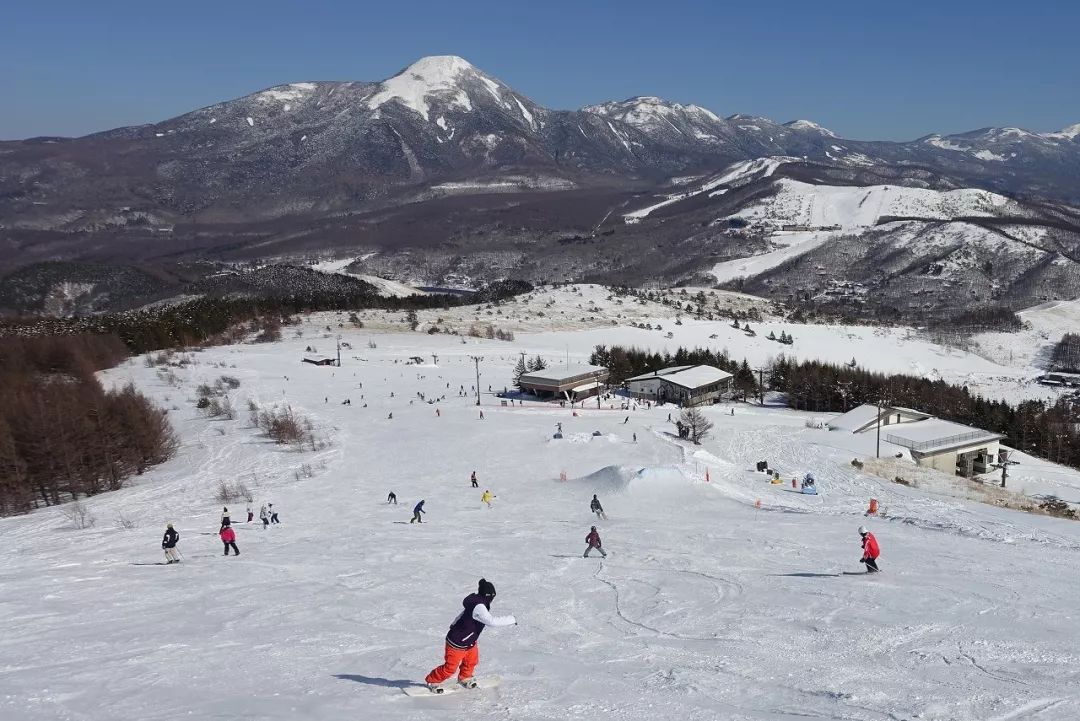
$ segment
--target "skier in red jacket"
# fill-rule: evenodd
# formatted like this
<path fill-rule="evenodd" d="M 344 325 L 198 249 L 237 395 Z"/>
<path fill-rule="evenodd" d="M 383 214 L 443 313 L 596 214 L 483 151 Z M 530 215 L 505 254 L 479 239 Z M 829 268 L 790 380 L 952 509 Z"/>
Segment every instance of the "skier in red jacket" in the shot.
<path fill-rule="evenodd" d="M 876 560 L 879 556 L 880 552 L 878 544 L 873 534 L 869 532 L 865 526 L 860 526 L 858 530 L 861 536 L 862 542 L 863 555 L 860 561 L 866 565 L 868 573 L 878 572 L 880 570 L 876 564 Z"/>
<path fill-rule="evenodd" d="M 235 542 L 235 532 L 230 525 L 223 525 L 219 532 L 219 536 L 224 545 L 224 554 L 228 557 L 230 546 L 237 556 L 240 555 L 238 548 Z"/>
<path fill-rule="evenodd" d="M 590 532 L 585 539 L 588 546 L 582 557 L 588 557 L 590 552 L 595 549 L 595 550 L 599 551 L 602 557 L 606 558 L 606 553 L 602 548 L 602 543 L 596 527 L 592 526 Z"/>

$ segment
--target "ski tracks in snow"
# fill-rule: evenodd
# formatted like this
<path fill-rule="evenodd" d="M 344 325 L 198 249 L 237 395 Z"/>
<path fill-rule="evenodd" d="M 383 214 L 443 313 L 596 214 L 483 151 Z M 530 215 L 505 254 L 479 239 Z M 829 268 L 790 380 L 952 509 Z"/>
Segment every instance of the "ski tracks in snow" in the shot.
<path fill-rule="evenodd" d="M 601 563 L 593 577 L 613 591 L 615 615 L 627 624 L 655 635 L 691 641 L 722 641 L 725 637 L 718 632 L 730 630 L 732 623 L 738 623 L 745 611 L 736 603 L 743 590 L 738 582 L 695 571 L 659 568 L 641 569 Z M 684 631 L 691 628 L 717 630 L 710 635 L 692 635 Z M 634 571 L 645 571 L 641 578 L 635 577 Z"/>

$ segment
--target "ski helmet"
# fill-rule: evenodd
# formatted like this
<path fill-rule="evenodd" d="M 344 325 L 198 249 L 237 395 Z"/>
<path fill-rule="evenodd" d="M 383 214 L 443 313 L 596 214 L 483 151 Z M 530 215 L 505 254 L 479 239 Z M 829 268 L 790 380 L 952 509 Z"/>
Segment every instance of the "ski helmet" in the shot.
<path fill-rule="evenodd" d="M 858 529 L 858 533 L 861 535 L 865 535 L 868 533 L 868 529 L 864 526 L 860 525 Z"/>
<path fill-rule="evenodd" d="M 478 585 L 478 594 L 482 596 L 491 597 L 496 597 L 496 591 L 494 585 L 490 582 L 483 578 L 480 578 Z"/>

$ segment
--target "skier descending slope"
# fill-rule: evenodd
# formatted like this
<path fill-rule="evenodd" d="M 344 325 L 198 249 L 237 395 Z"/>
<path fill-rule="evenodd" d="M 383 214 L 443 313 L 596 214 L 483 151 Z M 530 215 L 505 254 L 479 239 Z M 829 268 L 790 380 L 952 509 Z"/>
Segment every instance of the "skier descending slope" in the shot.
<path fill-rule="evenodd" d="M 876 564 L 876 560 L 880 553 L 878 544 L 873 534 L 869 532 L 865 526 L 860 526 L 858 530 L 861 536 L 862 540 L 863 555 L 860 561 L 866 565 L 868 573 L 878 572 L 880 570 Z"/>
<path fill-rule="evenodd" d="M 458 672 L 458 681 L 464 688 L 476 688 L 476 683 L 472 678 L 479 659 L 478 638 L 486 626 L 505 626 L 516 625 L 516 619 L 512 615 L 496 617 L 491 615 L 490 607 L 496 595 L 495 586 L 482 577 L 478 584 L 478 592 L 465 597 L 462 602 L 463 610 L 453 622 L 445 638 L 444 663 L 430 672 L 424 679 L 433 693 L 444 693 L 440 685 Z"/>
<path fill-rule="evenodd" d="M 413 510 L 413 517 L 410 521 L 410 523 L 416 522 L 423 523 L 421 515 L 427 513 L 423 508 L 425 501 L 421 500 L 416 505 Z"/>
<path fill-rule="evenodd" d="M 235 542 L 236 537 L 233 528 L 229 525 L 223 525 L 219 532 L 219 536 L 224 546 L 224 555 L 228 557 L 230 546 L 237 556 L 241 555 Z"/>
<path fill-rule="evenodd" d="M 162 546 L 167 560 L 167 564 L 177 563 L 181 560 L 176 546 L 179 540 L 179 534 L 174 528 L 172 523 L 169 523 L 163 537 Z"/>
<path fill-rule="evenodd" d="M 596 527 L 592 526 L 590 532 L 585 539 L 588 546 L 583 555 L 583 557 L 589 557 L 589 553 L 594 549 L 598 551 L 604 559 L 606 557 L 606 553 L 602 548 L 602 542 Z"/>
<path fill-rule="evenodd" d="M 607 520 L 607 518 L 602 506 L 595 493 L 590 503 L 590 510 L 595 513 L 598 519 Z"/>

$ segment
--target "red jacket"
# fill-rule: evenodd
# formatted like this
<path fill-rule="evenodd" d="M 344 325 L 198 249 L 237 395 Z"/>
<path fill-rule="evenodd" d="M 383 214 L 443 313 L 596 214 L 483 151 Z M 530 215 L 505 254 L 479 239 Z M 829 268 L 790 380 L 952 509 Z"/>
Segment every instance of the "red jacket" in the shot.
<path fill-rule="evenodd" d="M 223 527 L 219 533 L 221 540 L 226 543 L 233 542 L 235 541 L 235 531 L 229 526 L 225 526 L 227 527 Z"/>
<path fill-rule="evenodd" d="M 587 536 L 585 540 L 590 545 L 598 548 L 601 547 L 601 540 L 599 535 L 597 531 L 591 531 Z"/>
<path fill-rule="evenodd" d="M 873 534 L 868 532 L 865 535 L 862 540 L 863 552 L 863 557 L 876 560 L 879 556 L 880 553 L 878 544 Z"/>

